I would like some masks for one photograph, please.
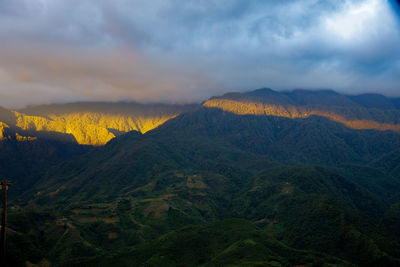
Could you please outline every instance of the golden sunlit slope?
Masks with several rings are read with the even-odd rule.
[[[59,115],[49,114],[48,117],[32,116],[26,115],[18,112],[14,112],[17,119],[16,126],[21,129],[32,131],[45,131],[72,134],[79,144],[94,145],[103,145],[115,137],[117,133],[130,131],[134,130],[143,133],[155,128],[178,114],[168,114],[154,115],[154,117],[132,117],[128,115],[86,112],[87,113],[72,113]]]
[[[6,138],[7,137],[5,131],[6,128],[8,128],[8,125],[4,123],[0,122],[0,140],[2,140]]]
[[[276,92],[269,89],[261,89],[245,94],[228,94],[224,96],[210,99],[202,104],[206,107],[217,108],[239,115],[261,115],[282,117],[295,119],[296,118],[306,118],[313,115],[324,117],[353,129],[368,130],[366,129],[379,130],[390,130],[400,132],[400,110],[395,108],[391,109],[384,109],[376,107],[365,107],[361,103],[353,102],[352,98],[335,93],[331,91],[316,91],[318,92],[303,91],[300,99],[298,91],[283,93]]]
[[[103,145],[119,134],[134,130],[144,133],[157,127],[172,118],[185,111],[191,110],[195,106],[191,105],[173,105],[151,104],[147,105],[134,103],[72,103],[74,104],[52,105],[32,107],[22,110],[11,112],[14,116],[14,123],[13,128],[17,131],[31,134],[47,132],[64,134],[73,136],[77,143],[87,145]],[[20,134],[15,137],[19,140],[30,140]]]

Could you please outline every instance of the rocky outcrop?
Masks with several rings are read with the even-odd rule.
[[[5,130],[7,127],[8,129],[8,125],[4,123],[0,122],[0,140],[3,140],[7,138],[7,136]]]

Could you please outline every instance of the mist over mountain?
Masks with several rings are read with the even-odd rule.
[[[400,70],[398,64],[400,52],[400,15],[397,0],[356,0],[334,1],[319,0],[311,1],[298,0],[272,1],[207,0],[198,2],[179,2],[171,0],[154,0],[150,2],[139,0],[115,0],[111,2],[103,0],[87,0],[84,5],[75,0],[48,1],[44,0],[2,0],[0,7],[0,38],[2,42],[0,69],[0,106],[19,107],[29,104],[82,101],[132,100],[143,101],[178,101],[182,102],[199,101],[231,91],[242,91],[267,85],[280,90],[295,88],[333,88],[341,93],[358,94],[365,92],[373,92],[399,97]]]

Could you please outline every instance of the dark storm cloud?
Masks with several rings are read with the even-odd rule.
[[[197,101],[212,95],[234,90],[247,90],[268,85],[276,89],[305,88],[331,88],[348,93],[373,91],[391,95],[400,95],[400,34],[395,1],[373,0],[348,0],[338,1],[308,0],[254,1],[234,0],[154,0],[150,1],[106,0],[2,0],[0,4],[0,105],[10,106],[53,101],[134,99],[145,101],[167,101],[172,102]]]

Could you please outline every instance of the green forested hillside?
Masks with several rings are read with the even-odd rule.
[[[223,266],[227,265],[242,266],[290,266],[304,264],[311,264],[317,266],[324,262],[332,266],[351,266],[350,263],[324,254],[305,250],[297,250],[286,246],[269,235],[248,221],[236,219],[232,219],[201,226],[188,226],[164,235],[152,242],[132,249],[127,249],[84,261],[74,260],[67,262],[62,266],[112,266],[195,266]]]
[[[253,115],[239,115],[219,109],[205,107],[181,115],[146,133],[130,132],[112,140],[103,147],[97,147],[78,157],[68,159],[46,169],[32,186],[10,204],[9,224],[12,231],[8,237],[9,253],[15,265],[23,265],[27,261],[38,264],[48,262],[56,266],[260,266],[351,266],[399,266],[400,248],[398,205],[400,188],[399,164],[400,134],[392,131],[368,130],[355,130],[320,116],[293,119],[284,117]],[[310,102],[319,100],[321,92],[313,95],[299,91],[284,101]],[[353,104],[336,94],[333,100],[346,106]],[[265,91],[255,91],[251,97],[264,97]],[[366,107],[369,97],[356,99]],[[283,96],[267,91],[274,96],[271,101]]]
[[[0,178],[11,180],[13,183],[12,188],[9,192],[9,197],[12,199],[16,199],[22,196],[22,194],[38,181],[48,170],[50,168],[62,162],[86,153],[92,149],[91,147],[79,145],[67,142],[62,142],[50,139],[26,141],[20,141],[13,139],[9,139],[0,141]]]

